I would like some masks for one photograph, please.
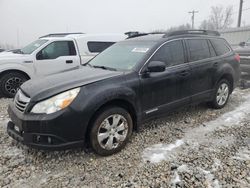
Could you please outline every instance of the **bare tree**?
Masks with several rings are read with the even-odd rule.
[[[233,7],[231,6],[226,7],[228,8],[224,8],[221,6],[214,6],[216,7],[211,7],[211,13],[208,20],[206,20],[202,21],[201,26],[200,24],[200,29],[207,29],[216,30],[225,29],[229,27],[230,27],[233,22],[232,15]]]
[[[159,33],[166,32],[164,33],[178,30],[186,30],[191,29],[191,25],[187,23],[188,24],[178,25],[180,26],[171,27],[168,29],[161,29],[152,31],[152,33]]]

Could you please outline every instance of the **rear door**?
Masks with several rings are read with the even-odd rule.
[[[188,51],[188,60],[190,67],[192,71],[191,79],[192,81],[190,89],[191,89],[192,99],[193,102],[198,102],[205,99],[210,97],[211,91],[213,87],[213,75],[215,71],[217,64],[217,60],[213,60],[213,58],[211,58],[216,56],[215,52],[211,44],[207,39],[196,38],[193,38],[189,39],[185,39]]]
[[[171,41],[163,45],[154,55],[149,61],[158,61],[165,62],[166,66],[166,70],[164,72],[156,73],[146,73],[141,75],[142,91],[142,102],[143,110],[149,117],[155,113],[164,112],[174,107],[189,103],[190,101],[190,74],[191,76],[189,65],[185,61],[185,55],[184,48],[182,40],[174,40],[176,41]]]
[[[52,74],[71,70],[79,68],[80,64],[80,58],[76,50],[76,49],[75,45],[73,41],[55,41],[49,44],[40,51],[38,52],[36,56],[35,67],[36,74],[41,75],[48,75]]]

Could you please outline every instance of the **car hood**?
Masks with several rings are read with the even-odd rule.
[[[20,54],[9,52],[3,52],[1,53],[0,54],[0,63],[7,63],[5,62],[9,63],[15,61],[17,61],[29,59],[30,55],[24,54]]]
[[[70,89],[82,86],[102,80],[113,77],[118,76],[123,74],[123,72],[105,70],[97,68],[85,67],[85,66],[77,70],[69,71],[62,73],[52,75],[45,77],[30,80],[26,82],[21,86],[21,90],[28,96],[30,97],[32,101],[39,101],[57,94]]]

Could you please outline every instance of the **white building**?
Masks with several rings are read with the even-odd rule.
[[[238,45],[240,42],[244,42],[250,39],[250,27],[242,27],[238,28],[232,28],[218,31],[220,32],[222,37],[226,39],[230,44],[234,46],[234,45]]]

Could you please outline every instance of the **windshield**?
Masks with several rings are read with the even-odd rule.
[[[145,55],[153,46],[156,42],[146,41],[148,42],[142,41],[136,41],[130,42],[132,41],[128,42],[125,42],[117,43],[105,50],[93,59],[88,63],[90,66],[97,67],[105,67],[117,70],[131,70]]]
[[[20,53],[26,54],[30,54],[38,48],[47,42],[49,40],[40,39],[38,40],[37,40],[28,45],[20,50],[22,52]]]

